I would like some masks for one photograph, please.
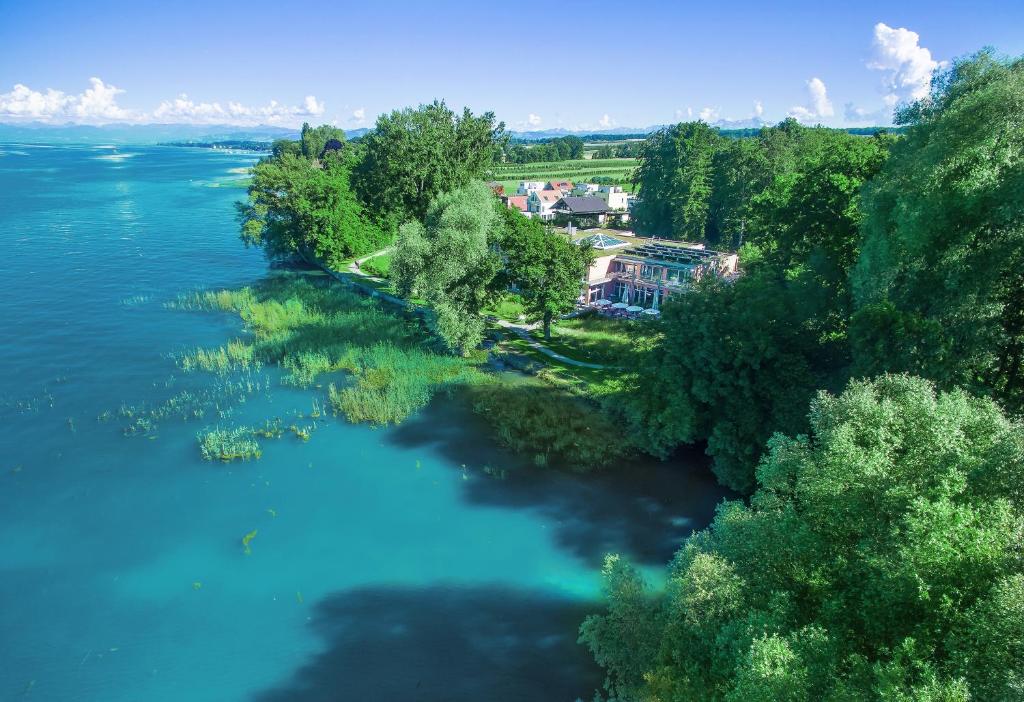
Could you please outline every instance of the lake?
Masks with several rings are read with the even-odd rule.
[[[708,524],[723,494],[698,453],[667,463],[639,462],[605,474],[584,476],[530,467],[493,445],[473,415],[453,400],[439,400],[397,428],[377,429],[326,419],[307,443],[289,436],[266,444],[261,460],[227,465],[202,461],[195,434],[206,426],[308,413],[318,392],[282,386],[272,368],[260,374],[264,385],[191,421],[168,415],[143,432],[125,435],[134,412],[166,406],[173,397],[210,398],[221,379],[178,371],[173,354],[193,347],[219,345],[242,331],[232,315],[178,311],[165,304],[191,289],[244,286],[269,274],[263,254],[239,243],[233,205],[245,192],[231,183],[257,156],[200,149],[0,144],[0,634],[0,699],[138,701],[431,700],[589,700],[602,677],[575,638],[581,618],[600,607],[600,565],[605,552],[621,552],[655,575],[690,531]],[[483,472],[485,466],[508,468],[503,481]],[[246,554],[241,538],[255,532]]]

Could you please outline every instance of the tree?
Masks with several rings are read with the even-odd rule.
[[[309,261],[318,260],[335,266],[346,258],[373,250],[386,243],[386,236],[367,216],[349,187],[350,163],[342,156],[333,156],[320,160],[315,156],[302,156],[302,147],[295,147],[296,142],[276,144],[273,155],[260,161],[254,169],[252,181],[248,189],[248,202],[238,204],[242,240],[248,245],[262,246],[272,260],[296,255]]]
[[[308,159],[318,159],[323,156],[326,145],[333,140],[345,144],[345,135],[343,130],[329,125],[322,125],[312,129],[308,123],[304,123],[301,131],[299,144],[302,155]]]
[[[638,186],[638,201],[634,216],[638,230],[656,236],[700,241],[704,239],[710,205],[714,155],[722,145],[722,139],[714,128],[702,122],[692,122],[679,124],[656,132],[647,138],[640,149],[639,160],[634,179]]]
[[[947,389],[959,385],[994,396],[1015,412],[1024,408],[1024,124],[1024,59],[1006,60],[984,51],[969,59],[959,61],[934,81],[931,97],[902,111],[897,117],[909,127],[880,175],[868,188],[864,200],[863,248],[852,280],[858,308],[852,324],[857,373],[874,373],[886,370],[913,372],[932,379]]]
[[[497,123],[491,111],[475,117],[467,108],[458,116],[441,101],[413,109],[409,108],[379,117],[373,130],[363,136],[364,154],[354,173],[353,184],[362,202],[383,227],[395,229],[400,223],[413,219],[423,220],[433,199],[439,195],[465,186],[472,180],[482,178],[487,168],[493,163],[505,140],[504,123]]]
[[[476,181],[455,191],[438,196],[427,211],[424,224],[415,221],[406,223],[400,230],[392,260],[393,276],[397,289],[407,295],[422,296],[432,308],[432,327],[451,350],[466,354],[483,339],[484,323],[481,311],[494,295],[494,282],[500,267],[500,260],[491,246],[490,238],[497,224],[496,202],[491,190],[481,182]]]
[[[557,316],[572,310],[580,294],[582,283],[593,258],[591,248],[578,246],[565,237],[549,232],[539,221],[527,218],[514,209],[499,207],[502,225],[497,244],[505,261],[504,274],[508,281],[516,286],[522,297],[527,315],[533,318],[542,320],[545,337],[550,339],[551,322]]]
[[[957,391],[939,394],[928,381],[907,376],[884,376],[872,381],[854,381],[839,397],[823,392],[811,403],[808,436],[774,435],[757,472],[758,488],[748,505],[738,501],[721,504],[711,527],[690,537],[671,563],[664,588],[654,591],[617,558],[606,569],[608,611],[585,620],[580,637],[608,673],[606,688],[612,698],[635,700],[1018,700],[1024,679],[1024,564],[1019,557],[1024,521],[1024,431],[992,402]]]

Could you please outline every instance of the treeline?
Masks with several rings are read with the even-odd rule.
[[[268,141],[256,140],[221,140],[217,141],[182,141],[161,143],[157,145],[166,146],[221,149],[229,149],[244,150],[262,152],[268,152],[272,150],[272,143]]]
[[[680,444],[706,440],[719,480],[751,498],[722,504],[711,527],[690,537],[671,564],[664,589],[650,590],[632,567],[615,556],[605,563],[609,610],[586,621],[580,635],[607,672],[606,693],[617,700],[1014,700],[1024,691],[1024,561],[1019,557],[1024,517],[1024,432],[1021,426],[1024,329],[1024,59],[1001,59],[986,51],[956,63],[935,79],[930,97],[898,112],[903,135],[858,136],[786,123],[729,144],[703,124],[682,124],[652,135],[644,145],[639,181],[645,204],[636,217],[660,233],[742,245],[745,274],[731,285],[708,279],[664,308],[661,334],[621,393],[609,402],[653,451],[667,454]]]
[[[635,158],[639,155],[642,142],[638,141],[629,141],[625,143],[612,145],[611,144],[603,145],[597,148],[594,153],[593,158],[601,159],[612,158]]]
[[[576,136],[566,136],[530,142],[508,142],[504,148],[504,162],[520,164],[580,159],[584,158],[584,140]]]

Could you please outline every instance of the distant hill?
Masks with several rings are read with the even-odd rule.
[[[566,136],[576,136],[588,141],[607,141],[617,139],[640,138],[671,125],[667,124],[660,124],[643,127],[617,127],[612,129],[591,131],[576,131],[558,128],[545,130],[519,131],[513,130],[509,132],[514,141],[541,141]],[[717,120],[710,125],[719,129],[724,136],[737,137],[755,135],[761,128],[772,124],[759,118],[740,120]],[[903,131],[900,128],[877,126],[875,127],[860,127],[838,128],[853,134],[873,134],[882,130],[893,132]]]

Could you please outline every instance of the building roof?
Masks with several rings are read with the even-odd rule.
[[[586,196],[569,196],[561,198],[554,208],[554,209],[563,211],[569,214],[583,215],[588,214],[605,214],[608,210],[607,203],[602,198]]]
[[[514,208],[524,212],[527,211],[527,200],[528,198],[525,194],[520,196],[512,196],[508,197],[508,204],[510,208]]]
[[[562,194],[558,191],[539,190],[541,191],[533,191],[531,194],[544,201],[551,202],[556,202],[562,199]]]
[[[565,189],[570,190],[574,187],[572,181],[566,180],[555,180],[547,182],[546,188],[552,190]]]
[[[597,233],[588,235],[576,240],[576,245],[583,245],[590,244],[594,249],[601,250],[606,250],[626,247],[630,245],[629,243],[610,235],[603,233]]]

